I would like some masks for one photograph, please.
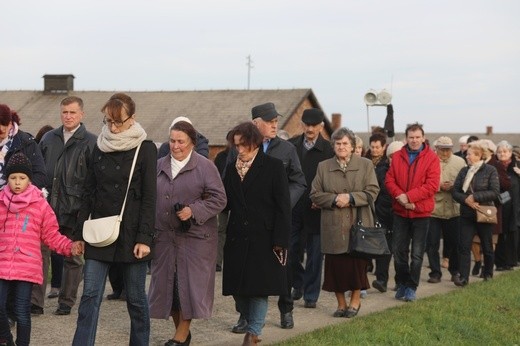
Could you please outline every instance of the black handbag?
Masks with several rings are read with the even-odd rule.
[[[351,226],[348,254],[354,257],[369,259],[376,259],[391,255],[386,238],[387,230],[381,226],[377,219],[374,206],[374,203],[371,196],[367,193],[368,202],[375,221],[375,226],[373,227],[363,226],[360,216],[360,212],[357,213],[357,221]]]

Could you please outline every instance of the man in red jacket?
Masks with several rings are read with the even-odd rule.
[[[439,159],[432,149],[425,143],[424,131],[421,124],[415,123],[407,126],[405,133],[407,143],[401,150],[394,153],[390,168],[386,177],[385,184],[389,193],[393,199],[392,206],[394,212],[393,245],[397,287],[395,298],[400,300],[411,301],[416,300],[416,290],[419,283],[421,270],[427,239],[430,217],[435,205],[434,196],[440,186],[440,163]],[[411,264],[408,257],[409,252],[411,257]]]

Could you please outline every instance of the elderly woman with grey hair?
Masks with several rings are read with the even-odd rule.
[[[318,166],[316,176],[312,183],[310,198],[321,210],[321,241],[322,251],[325,255],[325,269],[323,290],[335,293],[338,305],[333,317],[345,317],[350,318],[356,316],[361,306],[361,291],[370,287],[367,276],[368,260],[351,256],[347,253],[349,246],[350,228],[359,215],[364,225],[372,225],[374,221],[369,205],[370,199],[374,202],[379,192],[379,188],[373,164],[370,160],[355,155],[356,140],[353,132],[346,128],[339,128],[332,134],[331,139],[335,155],[333,158],[321,162]],[[346,304],[345,291],[351,291],[350,303]]]
[[[501,232],[498,237],[498,241],[495,251],[495,263],[497,271],[506,270],[510,270],[517,265],[518,259],[518,236],[520,220],[520,180],[519,175],[520,171],[518,167],[519,163],[513,153],[513,147],[508,141],[502,141],[497,144],[496,154],[497,162],[506,172],[509,182],[509,188],[504,191],[501,185],[501,192],[509,192],[510,200],[501,204]]]

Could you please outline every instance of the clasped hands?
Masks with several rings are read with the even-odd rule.
[[[336,196],[336,204],[335,202],[336,207],[341,208],[345,208],[350,206],[350,195],[347,193],[341,193]]]
[[[410,202],[406,194],[402,194],[396,197],[397,202],[407,209],[408,210],[415,210],[415,204]]]

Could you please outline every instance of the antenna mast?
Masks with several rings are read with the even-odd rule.
[[[247,90],[251,89],[250,88],[250,79],[251,69],[254,68],[253,63],[253,61],[251,59],[251,55],[249,55],[246,57],[247,61],[246,66],[248,67],[247,82]]]

